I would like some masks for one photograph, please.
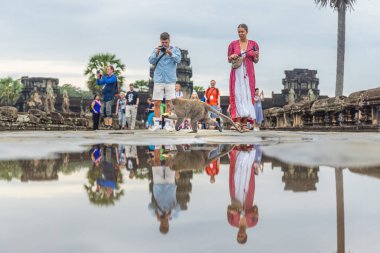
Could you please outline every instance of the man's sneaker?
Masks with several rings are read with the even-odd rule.
[[[159,125],[153,125],[152,128],[148,129],[151,131],[157,131],[161,129],[161,126]]]
[[[255,127],[253,131],[259,131],[261,130],[257,127]]]
[[[175,131],[175,130],[170,124],[166,124],[165,126],[165,130],[171,132]]]

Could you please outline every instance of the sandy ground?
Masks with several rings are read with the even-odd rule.
[[[89,145],[102,143],[113,144],[120,143],[134,145],[190,144],[203,143],[244,144],[259,144],[266,155],[291,163],[306,165],[323,165],[342,168],[349,167],[359,168],[380,165],[380,133],[371,133],[297,132],[285,132],[269,131],[251,132],[242,134],[237,132],[229,131],[220,132],[212,130],[202,130],[195,134],[191,134],[184,130],[177,132],[167,132],[163,130],[156,132],[146,130],[128,131],[101,131],[57,131],[45,132],[41,131],[7,132],[0,132],[0,160],[27,159],[33,159],[52,156],[56,153],[63,152],[79,152],[87,149]]]

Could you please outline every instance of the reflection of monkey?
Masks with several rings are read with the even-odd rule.
[[[213,157],[210,157],[210,152],[211,150],[206,147],[202,147],[202,149],[185,151],[181,145],[177,145],[177,153],[173,158],[171,162],[171,168],[176,171],[180,171],[193,170],[203,169],[209,164],[215,160],[229,153],[234,146],[230,146],[224,151]]]
[[[177,122],[175,127],[178,132],[180,130],[180,126],[183,122],[186,117],[191,119],[192,133],[197,133],[198,121],[202,121],[207,124],[212,124],[216,126],[220,132],[222,130],[221,126],[215,121],[210,118],[209,113],[210,112],[218,115],[233,125],[239,132],[243,132],[235,124],[230,118],[219,112],[210,106],[203,102],[197,100],[175,99],[170,100],[170,107],[177,117]]]

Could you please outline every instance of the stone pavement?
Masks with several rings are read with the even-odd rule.
[[[89,145],[104,143],[109,144],[115,144],[122,143],[131,145],[196,144],[206,143],[241,144],[259,144],[266,155],[271,156],[289,163],[296,163],[302,165],[325,165],[333,167],[351,167],[360,168],[380,165],[380,133],[355,133],[311,132],[266,131],[242,133],[231,131],[225,131],[221,133],[215,130],[201,130],[196,134],[191,134],[184,130],[177,132],[167,132],[163,130],[156,132],[146,130],[126,131],[109,131],[101,130],[99,131],[32,131],[0,132],[0,160],[21,159],[33,159],[51,156],[60,152],[80,152],[87,149]]]

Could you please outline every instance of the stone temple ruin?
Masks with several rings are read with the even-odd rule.
[[[272,98],[266,99],[263,104],[264,109],[264,127],[268,129],[288,129],[301,130],[306,129],[318,131],[326,130],[349,131],[355,131],[359,130],[364,131],[378,131],[380,124],[380,88],[377,88],[351,93],[348,97],[344,96],[330,98],[326,96],[319,96],[318,81],[316,77],[316,71],[296,69],[292,71],[285,71],[286,77],[283,81],[284,89],[281,94],[272,94]],[[294,101],[288,101],[291,97],[290,92],[293,88],[294,94]]]
[[[264,109],[275,107],[282,107],[289,103],[297,102],[307,100],[314,100],[317,98],[325,98],[328,96],[320,96],[319,84],[319,80],[316,76],[317,72],[316,70],[303,69],[285,70],[285,77],[282,81],[283,88],[279,94],[272,93],[272,98],[265,98],[263,105]],[[289,98],[292,98],[293,97],[294,101],[289,101]]]
[[[60,80],[56,78],[36,77],[27,77],[25,76],[20,79],[23,87],[20,97],[16,103],[15,107],[7,106],[0,107],[0,130],[57,130],[86,129],[89,125],[90,117],[85,118],[85,112],[82,107],[90,102],[80,98],[69,98],[60,93],[58,86]]]

